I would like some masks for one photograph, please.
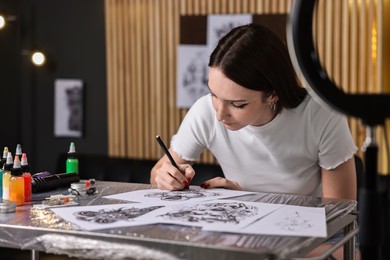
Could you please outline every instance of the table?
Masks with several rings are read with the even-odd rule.
[[[34,194],[32,203],[17,208],[16,213],[0,213],[0,246],[27,250],[31,250],[31,259],[39,259],[39,251],[43,252],[66,255],[73,257],[95,259],[200,259],[288,259],[302,257],[323,242],[326,238],[253,235],[204,231],[199,228],[175,225],[159,224],[92,231],[79,230],[77,226],[63,220],[48,209],[35,209],[32,205],[53,194],[67,194],[67,189],[60,189],[49,192]],[[325,207],[326,211],[328,237],[343,229],[345,234],[344,238],[339,244],[345,244],[344,250],[346,259],[353,259],[354,245],[354,238],[358,231],[356,224],[356,201],[327,199],[285,194],[258,193],[236,198],[237,200],[319,207]],[[143,184],[97,181],[96,186],[99,192],[95,195],[86,195],[79,197],[78,201],[81,206],[113,204],[124,202],[102,198],[102,196],[134,190],[153,188],[149,185]]]

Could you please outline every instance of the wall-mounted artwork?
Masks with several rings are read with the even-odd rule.
[[[83,81],[78,79],[56,79],[55,82],[55,97],[54,102],[55,106],[54,121],[54,135],[57,137],[82,137],[83,131],[83,86]]]
[[[208,86],[208,65],[210,54],[216,46],[220,38],[221,38],[232,29],[238,26],[250,23],[254,23],[263,25],[267,27],[277,34],[282,40],[286,40],[286,14],[266,14],[262,15],[242,14],[216,14],[214,15],[188,15],[180,17],[180,45],[178,46],[177,55],[176,104],[178,108],[190,108],[195,101],[202,96],[209,93]]]

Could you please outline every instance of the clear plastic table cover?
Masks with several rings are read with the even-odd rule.
[[[50,210],[33,208],[32,204],[40,204],[44,198],[54,194],[69,194],[66,188],[49,192],[33,194],[33,200],[30,204],[18,207],[14,213],[0,213],[0,246],[40,251],[87,259],[209,259],[214,256],[220,259],[249,259],[255,256],[259,259],[267,259],[286,256],[322,239],[311,237],[297,237],[258,235],[204,231],[196,227],[163,224],[159,224],[91,231],[83,231],[71,223],[64,221]],[[239,200],[317,207],[325,207],[327,222],[338,222],[356,209],[357,201],[324,199],[298,195],[258,193],[235,198]],[[103,196],[134,190],[153,188],[149,185],[141,184],[97,181],[96,186],[99,192],[94,195],[85,195],[77,197],[77,202],[82,206],[112,204],[124,202],[103,198]],[[328,233],[338,231],[330,230],[328,225]]]

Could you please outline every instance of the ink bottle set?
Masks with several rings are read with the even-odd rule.
[[[9,151],[8,147],[4,147],[2,160],[1,161],[0,166],[2,166],[0,174],[0,183],[1,185],[0,190],[1,196],[3,200],[3,208],[7,206],[6,203],[11,202],[18,206],[22,206],[27,202],[32,200],[32,181],[28,166],[26,153],[22,153],[22,148],[20,144],[17,144],[15,155],[14,159],[12,155]]]

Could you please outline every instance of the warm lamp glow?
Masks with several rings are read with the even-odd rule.
[[[5,26],[6,22],[4,16],[0,15],[0,29],[3,29]]]
[[[45,55],[41,52],[34,52],[31,57],[31,59],[34,65],[38,66],[42,66],[45,63],[46,59]]]

